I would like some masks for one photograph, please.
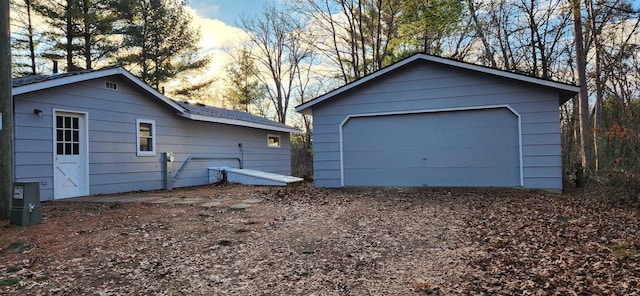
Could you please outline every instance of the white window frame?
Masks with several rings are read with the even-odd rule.
[[[155,120],[141,119],[136,119],[136,148],[137,156],[156,156],[156,143],[157,141]],[[144,123],[151,125],[151,130],[152,148],[151,146],[152,151],[140,151],[140,125]]]
[[[281,137],[280,135],[272,134],[267,134],[267,146],[270,148],[280,148],[281,146]],[[272,138],[278,139],[276,144],[272,144],[270,140]]]

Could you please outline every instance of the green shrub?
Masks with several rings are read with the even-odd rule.
[[[313,179],[313,154],[311,146],[309,142],[305,141],[304,135],[294,135],[291,139],[291,174],[294,176],[301,177],[308,181]]]

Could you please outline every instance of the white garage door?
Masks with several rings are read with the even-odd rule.
[[[520,169],[519,129],[517,116],[507,108],[486,109],[394,115],[351,117],[342,127],[343,186],[475,186],[484,187],[491,186],[506,187],[521,186]]]

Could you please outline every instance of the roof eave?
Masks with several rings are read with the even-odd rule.
[[[121,74],[120,68],[112,68],[109,69],[98,71],[75,75],[68,76],[37,82],[26,84],[21,86],[13,87],[12,90],[12,95],[19,95],[27,93],[65,85],[87,80],[118,74]]]
[[[414,55],[410,57],[391,65],[358,80],[352,82],[336,89],[325,94],[308,102],[295,107],[296,112],[299,112],[305,114],[304,111],[312,106],[317,104],[330,98],[334,96],[347,91],[363,84],[373,79],[383,75],[394,70],[414,61],[415,60],[421,57],[418,55]]]
[[[474,71],[511,79],[517,80],[559,90],[561,94],[560,106],[572,97],[571,93],[579,93],[579,87],[572,85],[531,77],[520,74],[505,71],[444,58],[423,54],[417,54],[391,65],[367,76],[329,92],[308,102],[295,107],[296,112],[310,115],[311,107],[339,94],[361,85],[367,82],[410,63],[417,60],[424,60]]]
[[[559,106],[561,106],[570,100],[574,97],[579,93],[579,88],[578,86],[578,91],[560,91],[559,100]]]
[[[187,110],[171,99],[167,97],[144,82],[139,79],[129,72],[121,68],[116,68],[121,70],[119,74],[121,74],[140,87],[160,100],[174,109],[182,113],[187,112]]]
[[[186,109],[174,102],[133,75],[120,66],[116,68],[113,68],[75,75],[68,76],[24,85],[15,87],[12,88],[12,96],[33,92],[70,84],[115,75],[122,75],[141,88],[148,93],[154,96],[180,113],[184,113]]]
[[[312,115],[312,108],[307,108],[299,110],[297,106],[294,110],[304,115]]]
[[[271,131],[300,134],[303,133],[302,130],[296,128],[290,127],[283,127],[275,126],[264,124],[251,122],[240,120],[218,117],[201,115],[188,113],[185,113],[181,116],[192,120],[209,122],[216,123],[247,127],[265,130]]]
[[[577,93],[579,90],[578,86],[557,82],[533,77],[511,72],[501,70],[477,65],[453,60],[423,54],[419,54],[420,58],[430,61],[436,62],[461,68],[489,74],[521,81],[543,86],[554,88],[563,91],[572,91]]]

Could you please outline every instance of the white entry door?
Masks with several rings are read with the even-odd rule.
[[[55,112],[54,133],[55,138],[54,153],[54,199],[88,195],[88,180],[87,161],[88,157],[87,144],[87,134],[86,115],[82,113]]]

